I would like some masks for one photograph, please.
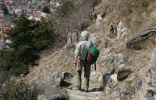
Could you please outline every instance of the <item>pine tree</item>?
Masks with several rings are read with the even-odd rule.
[[[1,51],[0,61],[1,59],[0,65],[1,67],[5,67],[9,69],[12,69],[15,73],[16,75],[17,73],[19,74],[24,71],[27,71],[28,69],[28,65],[32,65],[36,64],[34,63],[39,57],[39,53],[46,48],[51,47],[52,47],[55,40],[56,36],[54,33],[54,29],[52,23],[43,19],[41,21],[29,20],[28,19],[26,15],[27,14],[22,13],[20,17],[16,20],[14,20],[14,22],[16,26],[9,31],[6,32],[7,36],[8,34],[8,39],[9,39],[13,42],[10,44],[8,44],[11,49],[12,47],[12,50],[8,51]]]
[[[5,4],[4,3],[1,7],[2,11],[3,9],[4,16],[7,14],[9,14],[8,8],[7,8]]]
[[[44,6],[42,10],[43,12],[49,14],[50,12],[49,8],[46,6]]]

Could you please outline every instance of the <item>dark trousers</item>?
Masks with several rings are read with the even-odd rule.
[[[80,60],[78,61],[77,70],[77,86],[80,87],[81,87],[82,79],[81,80],[82,69],[84,66],[84,71],[85,85],[85,90],[88,90],[89,86],[89,81],[91,66],[92,65],[84,62],[86,61],[82,60]]]

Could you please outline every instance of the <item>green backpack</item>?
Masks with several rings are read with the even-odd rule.
[[[90,42],[90,46],[88,51],[87,52],[85,57],[85,61],[89,63],[90,64],[91,64],[95,63],[99,55],[99,50],[94,46],[92,42]]]

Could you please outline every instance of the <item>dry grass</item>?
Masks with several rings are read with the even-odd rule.
[[[109,1],[107,0],[103,0],[101,4],[98,6],[97,6],[95,10],[98,12],[106,12],[107,15],[105,15],[110,17],[106,18],[107,20],[106,22],[102,22],[104,23],[100,26],[104,25],[108,25],[108,27],[111,23],[113,24],[117,24],[120,22],[118,21],[123,21],[125,25],[129,30],[127,31],[131,34],[127,34],[130,36],[134,34],[139,30],[142,25],[146,24],[149,20],[153,21],[155,19],[148,18],[146,18],[150,16],[151,11],[153,11],[156,5],[156,3],[151,0],[138,0],[140,1],[128,0],[123,1],[119,0],[113,0]],[[103,27],[104,29],[107,27]],[[145,15],[142,14],[145,13]]]
[[[34,67],[31,71],[27,77],[27,79],[29,82],[30,83],[34,82],[38,82],[38,80],[42,80],[43,79],[47,76],[54,72],[62,72],[64,71],[71,72],[72,68],[71,68],[73,64],[74,56],[72,52],[71,54],[71,50],[65,50],[61,52],[57,50],[57,51],[53,53],[48,55],[41,58],[39,62],[39,66]],[[65,61],[65,57],[68,56],[68,57]]]

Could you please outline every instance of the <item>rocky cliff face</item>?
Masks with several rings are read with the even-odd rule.
[[[25,78],[29,84],[34,82],[38,84],[39,87],[43,88],[43,92],[38,98],[38,100],[58,100],[62,99],[79,100],[139,100],[156,100],[156,77],[155,79],[156,73],[155,65],[156,59],[156,50],[155,46],[156,42],[155,40],[156,28],[156,10],[155,12],[156,4],[156,0],[148,1],[148,6],[144,6],[145,0],[107,0],[102,0],[100,4],[96,6],[94,12],[99,14],[97,18],[88,28],[90,35],[90,39],[94,44],[100,51],[100,55],[97,61],[97,70],[95,71],[93,65],[91,71],[89,92],[87,93],[75,89],[76,81],[76,72],[73,67],[74,53],[75,47],[77,43],[76,40],[71,45],[70,40],[63,48],[53,52],[50,51],[42,53],[41,58],[39,61],[39,66],[36,66],[30,70],[30,72]],[[73,35],[73,37],[77,35]]]
[[[156,81],[156,76],[155,78],[156,72],[156,68],[155,64],[156,60],[155,57],[156,59],[156,53],[155,55],[156,49],[156,48],[155,48],[152,54],[150,65],[148,66],[148,70],[145,74],[143,79],[142,80],[141,89],[140,87],[139,91],[136,92],[134,100],[139,100],[137,99],[146,100],[155,100],[156,98],[156,83],[155,85]]]

